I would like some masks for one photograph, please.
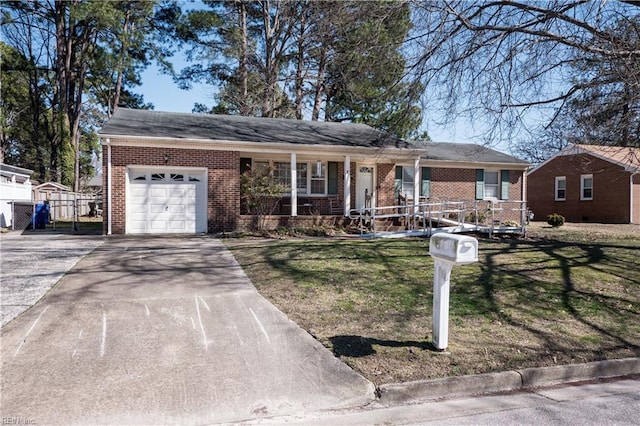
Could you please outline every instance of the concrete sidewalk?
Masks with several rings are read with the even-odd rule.
[[[2,329],[2,377],[1,416],[44,424],[206,424],[364,405],[375,399],[374,386],[340,361],[329,351],[258,294],[235,260],[219,241],[208,237],[172,238],[113,238],[76,264],[38,304]]]

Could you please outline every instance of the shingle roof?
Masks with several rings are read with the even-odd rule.
[[[581,150],[599,157],[610,161],[628,169],[633,169],[640,170],[640,148],[611,146],[603,146],[580,144],[576,144],[572,146],[578,150]]]
[[[421,156],[423,160],[446,161],[457,162],[515,164],[525,166],[529,165],[529,163],[512,156],[481,145],[464,143],[432,142],[428,142],[423,146],[426,150],[426,154]]]
[[[100,131],[101,136],[141,137],[179,139],[272,143],[286,143],[306,145],[326,145],[380,148],[384,147],[413,148],[409,143],[363,124],[324,122],[239,116],[167,112],[119,108]]]

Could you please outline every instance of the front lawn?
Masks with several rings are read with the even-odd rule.
[[[433,262],[428,253],[428,239],[293,239],[273,241],[229,238],[225,242],[260,292],[264,296],[356,370],[377,384],[608,359],[640,356],[640,234],[593,232],[586,229],[548,229],[537,225],[525,237],[479,238],[480,263],[454,268],[451,279],[449,345],[448,352],[440,353],[431,349]]]

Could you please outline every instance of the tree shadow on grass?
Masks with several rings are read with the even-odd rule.
[[[384,340],[379,339],[354,335],[340,335],[329,338],[332,344],[332,349],[335,356],[359,357],[363,357],[376,354],[373,345],[392,347],[413,347],[425,350],[438,351],[431,342],[423,341],[406,341]]]
[[[636,342],[630,340],[615,327],[607,327],[595,322],[593,316],[585,315],[580,306],[590,304],[600,310],[600,318],[604,317],[614,324],[618,321],[624,321],[635,302],[632,297],[612,296],[591,290],[589,286],[582,285],[576,286],[576,279],[580,285],[580,278],[575,278],[579,268],[587,268],[593,271],[601,272],[626,281],[629,286],[635,286],[640,282],[627,272],[628,264],[611,254],[612,250],[629,248],[620,245],[607,243],[594,244],[570,242],[553,239],[540,239],[531,241],[519,242],[485,254],[481,275],[478,281],[483,290],[484,311],[492,313],[505,322],[534,334],[546,342],[546,347],[566,350],[565,346],[557,343],[555,335],[547,330],[542,330],[521,321],[506,313],[503,308],[508,307],[515,308],[517,305],[496,301],[496,295],[503,283],[496,283],[496,278],[500,272],[512,277],[520,276],[534,285],[530,275],[533,271],[529,263],[518,268],[513,262],[506,268],[495,261],[496,256],[509,253],[516,249],[520,251],[537,251],[545,254],[546,258],[540,266],[541,270],[558,270],[560,279],[555,289],[551,290],[560,297],[559,309],[568,313],[575,321],[584,325],[599,335],[608,337],[621,346],[637,351],[640,347]],[[531,300],[543,301],[542,294],[531,294]],[[620,304],[629,304],[627,315],[620,309]],[[522,291],[536,289],[532,286],[526,286]],[[521,310],[525,310],[526,306],[517,306]]]

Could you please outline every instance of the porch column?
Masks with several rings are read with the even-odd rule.
[[[351,192],[350,169],[350,156],[346,155],[344,161],[344,179],[343,183],[344,189],[344,216],[348,216],[351,209],[351,203],[350,196]]]
[[[106,138],[107,152],[107,210],[108,208],[107,217],[107,235],[112,235],[112,153],[111,148],[110,139]]]
[[[414,159],[414,194],[413,201],[414,209],[414,214],[418,212],[418,205],[420,201],[419,199],[421,194],[420,187],[420,156]]]
[[[290,166],[291,171],[291,216],[297,216],[297,180],[296,165],[297,161],[295,152],[291,152],[291,168]]]

